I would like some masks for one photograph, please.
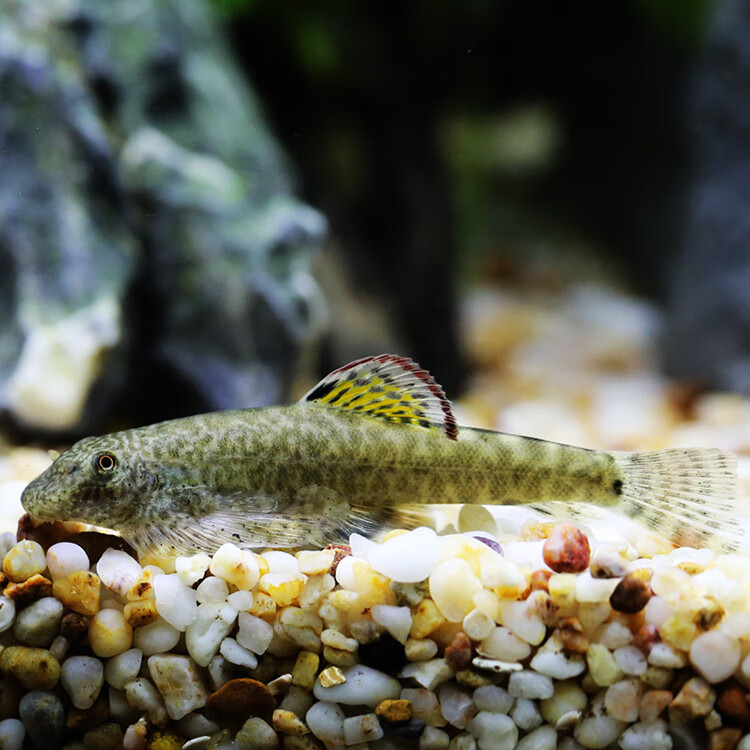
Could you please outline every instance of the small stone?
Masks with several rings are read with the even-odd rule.
[[[434,692],[422,688],[416,689],[404,688],[401,693],[401,699],[408,700],[412,704],[413,720],[424,721],[427,725],[439,727],[445,726],[447,722],[443,716],[436,696]]]
[[[248,678],[237,678],[230,680],[209,696],[206,702],[204,712],[207,717],[218,722],[223,722],[246,718],[250,716],[258,716],[269,723],[276,703],[267,686],[261,682]]]
[[[248,611],[253,607],[253,596],[250,591],[240,590],[232,593],[227,596],[227,601],[237,612]]]
[[[433,726],[426,726],[423,731],[419,739],[419,750],[449,750],[450,746],[450,737],[447,732]]]
[[[52,693],[33,690],[22,697],[19,706],[19,715],[34,746],[40,750],[45,750],[49,748],[57,748],[63,745],[65,733],[65,712],[62,703],[58,697]]]
[[[178,720],[192,711],[204,706],[208,697],[208,693],[194,664],[188,657],[170,654],[153,655],[148,658],[148,668],[153,681],[163,698],[169,715],[174,720]]]
[[[339,631],[331,628],[327,628],[321,632],[321,641],[325,646],[329,646],[338,650],[343,650],[353,653],[357,651],[359,644],[357,640],[353,638],[349,638]]]
[[[130,649],[111,658],[106,662],[104,669],[104,676],[108,684],[118,690],[124,690],[126,684],[137,677],[140,671],[143,655],[139,649]]]
[[[331,666],[321,671],[319,678],[319,682],[322,688],[327,688],[336,685],[340,685],[346,682],[346,676],[340,668],[335,666]]]
[[[590,644],[583,628],[577,618],[566,618],[560,625],[559,632],[559,636],[564,650],[570,653],[585,654]]]
[[[383,673],[361,664],[341,670],[345,678],[345,682],[328,687],[324,687],[320,675],[315,681],[313,693],[318,700],[334,702],[347,705],[365,705],[374,708],[382,701],[390,698],[394,699],[399,697],[401,688],[397,680]]]
[[[213,690],[217,690],[228,682],[233,677],[233,665],[220,654],[213,658],[209,664],[207,669]]]
[[[394,581],[402,583],[415,583],[427,579],[440,563],[440,551],[435,532],[431,528],[421,527],[412,531],[391,538],[379,545],[373,545],[368,555],[368,561],[375,571]]]
[[[3,572],[10,581],[18,583],[24,581],[37,574],[42,574],[47,566],[45,554],[41,545],[34,541],[24,539],[13,546],[3,559]]]
[[[372,617],[374,621],[383,627],[401,644],[405,644],[410,632],[413,623],[413,619],[411,611],[409,607],[399,607],[395,606],[378,604],[373,606],[371,610]]]
[[[536,700],[550,698],[554,692],[554,688],[552,680],[548,677],[530,670],[524,670],[511,674],[508,686],[508,691],[511,696],[532,699]]]
[[[89,640],[93,653],[100,657],[105,658],[113,657],[130,649],[133,641],[133,632],[131,627],[126,621],[123,613],[115,609],[102,609],[92,618],[89,629]]]
[[[507,691],[498,686],[492,685],[476,688],[473,695],[474,703],[479,711],[484,711],[507,714],[511,709],[514,701]]]
[[[19,719],[13,718],[8,718],[0,722],[0,746],[5,750],[22,750],[24,740],[26,733],[25,727]]]
[[[522,730],[528,732],[535,729],[541,725],[543,721],[536,702],[530,699],[520,697],[516,699],[510,715],[517,727]]]
[[[521,739],[517,745],[515,750],[554,750],[558,747],[557,742],[557,732],[554,727],[548,726],[539,726]]]
[[[246,721],[235,737],[235,743],[238,747],[238,750],[275,750],[279,744],[279,740],[273,728],[261,718],[256,716],[251,718]]]
[[[204,602],[197,607],[195,619],[186,627],[185,640],[188,653],[199,666],[206,667],[212,659],[218,652],[222,642],[229,634],[233,627],[237,616],[237,610],[227,602],[218,603],[212,602]],[[161,577],[156,579],[157,583]]]
[[[626,575],[628,571],[628,563],[620,554],[612,550],[600,550],[592,559],[589,565],[590,574],[595,578],[620,578]]]
[[[671,703],[669,707],[670,722],[680,724],[688,723],[698,718],[707,716],[713,707],[716,697],[716,693],[705,680],[699,677],[695,677],[688,680]]]
[[[429,577],[430,596],[444,618],[451,622],[461,622],[466,615],[474,608],[473,599],[474,595],[482,589],[482,583],[474,574],[470,565],[466,560],[459,558],[447,560],[439,564]],[[415,638],[415,632],[410,633]]]
[[[719,630],[711,630],[697,637],[691,645],[689,653],[690,661],[698,673],[710,683],[722,682],[733,674],[739,665],[741,657],[741,649],[738,640],[729,636]]]
[[[148,717],[150,722],[157,725],[163,724],[167,718],[167,713],[165,704],[163,699],[156,687],[147,678],[137,678],[126,684],[125,688],[125,692],[127,703],[133,708],[139,711],[148,713]]]
[[[73,572],[78,571],[88,571],[90,566],[89,558],[84,549],[76,544],[68,542],[61,542],[51,546],[47,551],[46,556],[47,567],[53,580],[64,577]]]
[[[64,605],[77,613],[85,615],[95,615],[99,608],[100,582],[98,576],[88,571],[75,571],[64,577],[53,581],[53,592],[55,597]]]
[[[341,746],[344,742],[344,735],[343,724],[345,716],[341,708],[336,703],[321,701],[312,706],[307,712],[305,720],[313,735],[328,745],[333,746]]]
[[[26,688],[32,690],[50,690],[58,683],[60,675],[60,665],[57,659],[46,649],[17,646],[8,646],[0,654],[0,670],[5,675],[14,677]]]
[[[555,683],[553,696],[540,702],[540,711],[543,719],[554,727],[567,715],[574,713],[580,714],[588,704],[588,697],[581,687],[575,682],[570,680]]]
[[[107,722],[86,732],[83,739],[86,747],[95,750],[118,750],[123,747],[124,735],[123,731],[119,725],[113,722]]]
[[[117,596],[124,597],[140,578],[142,574],[142,568],[138,561],[122,550],[107,549],[96,564],[97,573],[103,584]]]
[[[86,709],[91,708],[99,694],[104,681],[104,669],[100,660],[91,656],[72,656],[64,661],[61,668],[61,684],[69,695],[74,706],[80,709]]]
[[[471,641],[464,632],[458,632],[449,645],[445,650],[445,660],[450,668],[457,671],[466,667],[471,661],[473,654],[473,649]]]
[[[48,647],[59,631],[60,623],[63,613],[63,605],[52,597],[45,597],[35,602],[19,612],[14,625],[14,634],[17,640],[25,645],[37,647]]]
[[[160,618],[158,620],[146,626],[138,628],[133,632],[133,646],[141,651],[144,656],[150,656],[167,652],[176,646],[180,638],[180,632],[164,620]]]
[[[618,681],[623,677],[623,673],[618,664],[611,651],[601,644],[595,643],[589,647],[587,654],[587,660],[590,674],[595,683],[601,687],[607,687]]]
[[[301,651],[298,655],[292,673],[292,683],[308,690],[312,690],[315,681],[320,662],[320,658],[318,654],[307,651]]]
[[[308,576],[319,575],[330,572],[335,556],[334,550],[330,549],[319,551],[301,551],[297,553],[297,559],[300,572]]]
[[[438,697],[442,713],[447,722],[454,727],[461,729],[465,728],[469,721],[477,712],[470,692],[452,683],[448,683],[441,686],[438,693]]]
[[[546,634],[547,630],[539,612],[539,597],[548,597],[544,592],[536,592],[524,601],[514,601],[500,600],[500,613],[502,624],[523,640],[532,645],[537,645],[542,642]]]
[[[616,586],[609,599],[610,605],[615,611],[627,614],[634,614],[641,611],[645,607],[652,595],[650,585],[635,573],[624,577]]]
[[[490,635],[481,642],[477,648],[478,653],[491,658],[509,662],[525,660],[531,652],[531,646],[506,628],[502,626],[496,626]]]
[[[673,750],[673,739],[667,731],[667,724],[659,719],[647,722],[640,722],[627,728],[618,741],[619,747],[623,750],[665,750]]]
[[[735,750],[737,744],[741,738],[743,733],[739,728],[721,728],[710,732],[709,739],[708,750]]]
[[[258,583],[260,576],[260,568],[257,558],[248,550],[238,548],[235,544],[228,543],[223,545],[214,553],[210,566],[210,570],[213,575],[221,578],[238,589],[245,590],[250,590]]]
[[[181,581],[177,573],[168,575],[158,575],[153,579],[154,597],[157,610],[162,618],[178,631],[183,632],[194,623],[198,615],[196,592]]]
[[[626,725],[608,716],[600,716],[594,715],[584,719],[575,725],[574,737],[580,745],[586,748],[602,749],[611,746],[622,733]]]
[[[628,723],[634,722],[638,719],[640,703],[641,682],[631,679],[626,679],[611,685],[607,690],[605,695],[604,704],[609,715],[618,720]]]
[[[269,594],[279,608],[288,607],[298,601],[304,585],[304,581],[296,575],[293,576],[285,573],[269,573],[261,577],[260,582],[260,586],[265,592]]]
[[[273,629],[271,625],[263,619],[246,612],[240,612],[238,618],[239,627],[236,639],[240,644],[254,653],[260,655],[265,653],[269,646],[273,637]]]
[[[648,663],[654,666],[670,669],[678,669],[686,666],[687,660],[683,654],[668,643],[660,642],[655,642],[651,647],[648,658]]]
[[[577,573],[586,569],[589,564],[591,550],[588,538],[575,525],[568,523],[561,523],[556,526],[543,545],[543,555],[544,561],[555,573]]]
[[[211,558],[206,553],[198,553],[191,556],[179,556],[175,561],[175,571],[183,584],[190,587],[202,579],[211,562]]]
[[[612,651],[630,644],[633,640],[633,636],[629,628],[623,623],[618,620],[613,620],[602,626],[596,638],[600,644]]]
[[[377,716],[391,722],[402,722],[411,719],[413,711],[410,701],[403,699],[386,699],[377,705],[375,712]]]
[[[280,709],[273,710],[272,720],[274,729],[278,732],[289,735],[298,735],[307,734],[310,730],[308,726],[302,721],[291,711]]]
[[[3,593],[7,599],[12,600],[19,606],[24,606],[43,597],[48,597],[53,595],[53,588],[51,580],[40,574],[36,574],[22,582],[18,583],[10,582],[6,587]]]
[[[645,673],[648,667],[646,659],[642,652],[634,646],[630,645],[615,650],[614,655],[618,665],[626,675],[630,675],[639,676]]]
[[[123,750],[146,750],[146,743],[148,732],[148,725],[145,719],[141,718],[136,722],[128,726],[123,739]]]
[[[413,620],[409,635],[413,638],[419,639],[427,637],[446,621],[446,620],[440,612],[435,602],[430,599],[423,599],[416,607],[413,612]]]
[[[646,723],[654,721],[660,716],[664,709],[668,707],[672,701],[674,697],[670,691],[664,690],[647,690],[641,697],[639,704],[639,720]],[[743,693],[741,697],[743,702],[745,702]]]
[[[382,737],[384,733],[377,716],[373,713],[369,713],[344,719],[343,725],[344,735],[344,741],[346,745],[353,745],[361,743],[376,741]]]
[[[489,637],[494,631],[496,626],[494,620],[486,613],[478,609],[474,609],[466,615],[463,621],[462,626],[463,632],[471,639],[475,641],[482,641]]]
[[[480,711],[471,721],[468,726],[469,732],[477,738],[479,750],[512,750],[516,747],[518,740],[518,730],[513,721],[509,716],[503,714]]]
[[[290,606],[282,610],[274,626],[284,638],[300,648],[318,653],[323,650],[320,638],[323,628],[323,623],[321,619],[312,613],[306,612],[297,607]]]
[[[90,617],[74,612],[68,612],[63,617],[60,624],[60,634],[71,642],[76,643],[89,633],[88,632],[90,621]]]
[[[580,654],[566,654],[559,633],[553,633],[547,640],[536,652],[529,665],[535,671],[557,680],[565,680],[581,674],[586,668],[586,663]]]
[[[242,646],[234,638],[224,638],[221,643],[220,648],[220,653],[229,663],[254,669],[258,666],[258,658],[254,653]]]
[[[404,649],[406,658],[410,661],[426,661],[435,657],[438,650],[437,644],[432,639],[420,639],[408,638]]]

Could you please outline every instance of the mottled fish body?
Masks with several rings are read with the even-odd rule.
[[[432,378],[410,360],[381,354],[335,370],[295,405],[209,413],[83,440],[64,453],[25,490],[22,501],[28,512],[41,519],[76,520],[116,529],[142,552],[168,549],[179,553],[214,548],[229,540],[243,545],[320,546],[354,531],[372,533],[386,527],[409,526],[427,522],[423,504],[590,503],[624,513],[663,534],[726,550],[735,545],[731,513],[736,481],[734,456],[711,448],[635,453],[608,453],[518,436],[457,426],[448,401]]]

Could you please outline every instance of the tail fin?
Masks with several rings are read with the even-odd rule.
[[[716,449],[688,448],[635,453],[613,453],[622,476],[621,503],[612,509],[619,511],[679,544],[713,549],[718,552],[729,552],[739,548],[741,536],[735,505],[737,493],[737,459],[733,454]]]

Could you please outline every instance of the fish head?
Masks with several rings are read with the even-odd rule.
[[[156,481],[143,467],[134,451],[128,451],[126,443],[117,440],[115,435],[85,438],[60,455],[50,466],[24,489],[21,499],[24,509],[36,519],[50,521],[77,521],[117,529],[127,524],[137,505],[137,499],[152,489]]]

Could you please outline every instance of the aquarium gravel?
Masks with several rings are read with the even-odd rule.
[[[26,736],[34,748],[275,748],[400,747],[476,749],[673,748],[673,735],[687,731],[712,750],[750,747],[750,712],[746,699],[750,682],[750,560],[743,555],[670,547],[644,555],[629,543],[597,542],[573,525],[527,521],[514,539],[483,532],[438,534],[428,528],[391,532],[379,543],[354,534],[349,544],[313,551],[250,551],[226,544],[210,555],[138,561],[112,537],[92,532],[68,534],[62,526],[21,524],[25,538],[2,537],[0,747],[21,749]]]

